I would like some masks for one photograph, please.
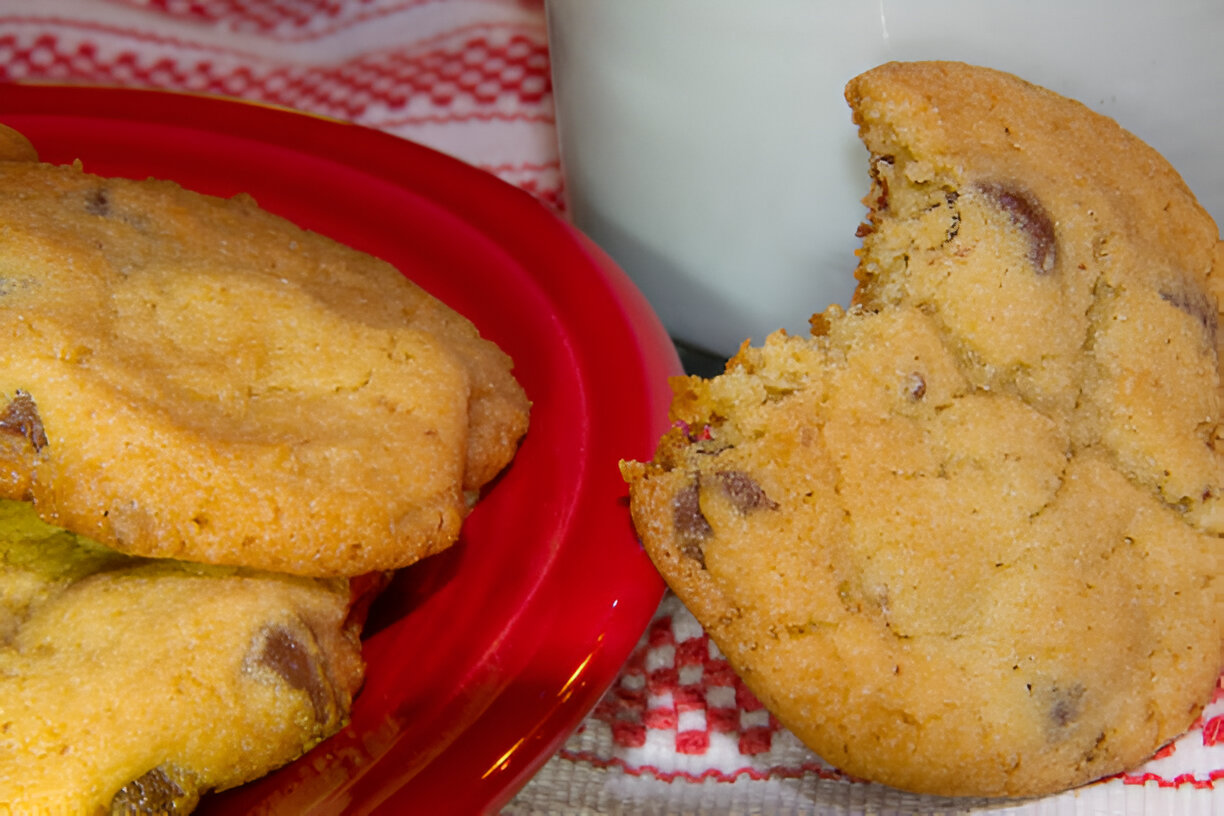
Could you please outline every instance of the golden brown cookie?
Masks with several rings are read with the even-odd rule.
[[[0,495],[31,500],[44,518],[126,552],[313,575],[347,575],[404,566],[453,542],[473,496],[509,462],[527,425],[528,401],[511,373],[511,360],[467,321],[383,262],[262,211],[248,196],[223,199],[194,194],[169,182],[98,178],[76,167],[42,164],[26,159],[0,164]]]
[[[126,556],[41,522],[26,503],[0,501],[0,813],[187,813],[203,793],[238,785],[291,761],[345,724],[362,672],[358,626],[349,616],[350,591],[348,581],[311,579]]]
[[[852,80],[846,93],[873,163],[854,306],[814,316],[811,338],[774,334],[760,347],[744,346],[718,378],[677,380],[673,428],[650,463],[625,463],[635,525],[659,569],[766,707],[822,757],[851,774],[912,791],[954,795],[1034,795],[1060,790],[1135,766],[1191,725],[1210,696],[1224,661],[1220,494],[1224,487],[1216,293],[1212,273],[1219,232],[1172,169],[1151,148],[1076,102],[994,71],[954,63],[889,64]]]
[[[0,161],[37,161],[38,157],[36,151],[29,141],[18,131],[0,124]]]

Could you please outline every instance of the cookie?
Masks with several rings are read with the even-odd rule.
[[[72,166],[0,160],[0,495],[32,501],[43,518],[125,552],[318,576],[352,575],[403,566],[453,543],[473,498],[511,459],[528,424],[528,401],[512,373],[511,360],[467,321],[385,263],[263,211],[247,196],[224,199],[199,195],[169,182],[99,178]],[[3,154],[23,158],[20,149],[7,147]]]
[[[0,123],[0,161],[38,161],[37,152],[29,141],[19,132]]]
[[[358,623],[350,615],[350,583],[342,579],[313,579],[126,556],[41,522],[28,504],[0,500],[0,811],[16,813],[187,813],[205,792],[236,786],[291,761],[344,725],[362,675]]]
[[[1062,790],[1135,766],[1189,727],[1209,699],[1224,661],[1220,494],[1224,489],[1219,362],[1217,228],[1167,162],[1115,123],[1072,101],[1002,73],[957,63],[888,64],[851,80],[846,94],[871,157],[872,182],[853,303],[814,316],[809,338],[776,333],[758,348],[745,344],[717,378],[679,378],[671,411],[676,422],[649,463],[623,462],[635,525],[653,561],[748,685],[777,718],[823,758],[850,774],[910,791],[948,795],[1025,796]]]

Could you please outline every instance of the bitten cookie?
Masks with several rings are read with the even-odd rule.
[[[828,762],[854,775],[912,791],[950,795],[1034,795],[1065,789],[1136,765],[1191,725],[1209,698],[1224,661],[1224,595],[1220,584],[1223,474],[1219,361],[1217,228],[1166,161],[1116,124],[1076,103],[1002,73],[957,63],[888,64],[852,80],[846,93],[871,158],[872,179],[854,305],[814,316],[810,338],[774,334],[760,347],[744,346],[718,378],[677,380],[673,412],[677,426],[663,438],[651,463],[624,463],[635,524],[654,562],[750,687],[780,720]]]
[[[362,679],[359,624],[350,617],[350,582],[341,579],[321,580],[129,557],[43,523],[28,504],[0,500],[0,813],[187,813],[203,793],[236,786],[291,761],[347,723],[351,700]]]
[[[0,151],[0,251],[0,496],[31,500],[43,518],[126,552],[319,576],[357,574],[403,566],[453,543],[474,494],[510,461],[528,424],[528,401],[511,372],[511,360],[467,321],[385,263],[270,215],[245,196],[223,199],[195,194],[168,182],[99,178],[74,167],[37,163],[11,130]]]

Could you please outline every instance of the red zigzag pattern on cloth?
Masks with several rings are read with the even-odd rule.
[[[546,46],[520,33],[500,37],[485,31],[477,31],[424,51],[394,51],[366,54],[336,65],[244,65],[232,68],[202,54],[190,62],[164,57],[146,59],[131,49],[104,56],[97,43],[86,39],[67,46],[55,32],[25,37],[14,33],[0,34],[0,81],[47,80],[141,86],[237,96],[357,121],[375,105],[394,111],[421,99],[444,111],[432,114],[437,118],[464,117],[453,110],[467,108],[469,117],[516,117],[552,120],[552,114],[538,109],[551,90]],[[483,109],[510,96],[514,111]]]
[[[250,32],[284,41],[298,41],[329,35],[353,25],[401,13],[414,8],[446,1],[442,0],[262,0],[255,2],[248,0],[108,0],[113,4],[161,14],[168,18],[224,25],[234,31]],[[542,10],[543,0],[502,0],[502,5],[516,5],[527,9]]]
[[[308,63],[273,59],[200,44],[186,43],[148,31],[24,18],[5,20],[0,39],[0,81],[78,82],[187,91],[236,97],[351,121],[429,143],[430,128],[486,123],[518,124],[551,132],[554,126],[548,54],[544,30],[515,25],[481,24],[450,30],[436,37],[392,49],[367,52],[336,63]],[[559,162],[554,155],[512,164],[502,161],[481,162],[477,156],[462,156],[557,207],[561,207]]]

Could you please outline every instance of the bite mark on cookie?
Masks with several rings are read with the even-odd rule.
[[[1001,182],[985,182],[977,185],[977,190],[989,201],[1008,216],[1013,224],[1026,234],[1029,240],[1029,259],[1039,275],[1048,275],[1054,272],[1056,264],[1056,234],[1051,218],[1038,201],[1023,190]]]
[[[48,440],[36,405],[32,397],[24,390],[17,390],[0,417],[0,431],[24,437],[29,441],[35,452],[39,452],[48,445]]]

